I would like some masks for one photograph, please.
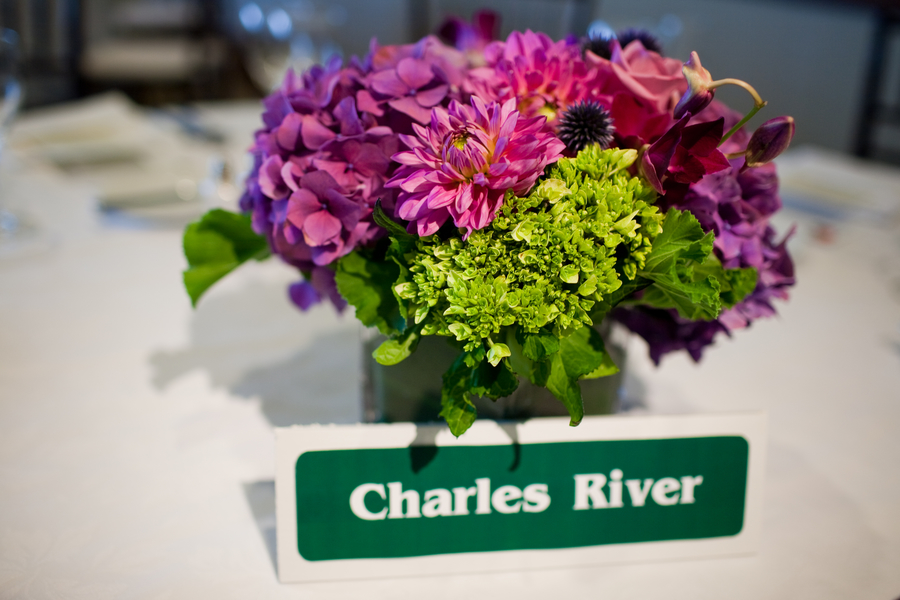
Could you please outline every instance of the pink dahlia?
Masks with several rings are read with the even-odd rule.
[[[547,118],[548,125],[555,126],[558,118],[568,107],[588,98],[590,88],[589,83],[595,79],[595,73],[582,58],[580,46],[572,39],[555,42],[545,34],[529,31],[522,32],[512,32],[505,41],[493,42],[485,48],[484,54],[487,66],[470,70],[465,90],[482,98],[489,98],[503,101],[516,97],[518,110],[528,117],[541,115]]]
[[[432,235],[452,216],[455,226],[467,229],[466,238],[473,230],[482,229],[494,219],[508,189],[520,197],[529,191],[546,166],[558,160],[566,145],[545,129],[546,117],[525,118],[517,111],[515,98],[500,104],[496,102],[487,105],[477,97],[471,97],[471,107],[452,101],[448,110],[437,108],[432,111],[430,127],[414,126],[417,137],[401,135],[400,140],[411,149],[394,155],[393,159],[402,165],[385,186],[401,188],[397,200],[397,215],[410,222],[410,230],[414,227],[420,236]]]

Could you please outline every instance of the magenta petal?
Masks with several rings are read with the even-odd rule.
[[[302,310],[305,311],[321,301],[321,297],[312,284],[307,281],[302,281],[291,284],[288,289],[289,297],[294,304]]]
[[[367,90],[360,90],[357,94],[356,99],[359,110],[362,111],[368,112],[377,116],[381,116],[385,113],[380,107],[378,103]]]
[[[380,148],[374,144],[366,143],[361,145],[358,154],[352,158],[355,170],[364,176],[368,177],[377,174],[385,174],[388,170],[390,166],[390,161]]]
[[[445,85],[441,85],[427,90],[419,91],[416,95],[416,100],[422,107],[430,108],[440,103],[446,96],[450,86]]]
[[[429,83],[434,78],[434,74],[429,63],[424,60],[412,58],[405,58],[398,63],[397,68],[397,74],[402,81],[407,84],[410,89],[417,89],[422,87]]]
[[[347,307],[347,302],[338,292],[335,280],[335,273],[332,269],[324,268],[315,268],[312,273],[311,279],[313,286],[320,296],[329,298],[339,313]]]
[[[457,194],[456,189],[447,189],[440,186],[434,186],[430,191],[426,199],[426,204],[429,208],[434,209],[444,208],[452,204]]]
[[[312,256],[314,264],[321,266],[325,266],[330,264],[338,258],[347,254],[352,250],[352,246],[348,246],[340,237],[336,237],[334,240],[327,244],[312,248]]]
[[[261,192],[269,197],[276,200],[286,197],[289,192],[281,176],[281,170],[284,164],[279,156],[273,155],[266,159],[259,170],[259,184]]]
[[[291,151],[296,150],[300,135],[301,126],[303,118],[299,113],[289,113],[279,126],[276,132],[276,139],[278,143],[284,150]]]
[[[415,119],[421,123],[425,123],[429,122],[431,115],[431,111],[422,107],[413,97],[404,97],[392,100],[388,104],[393,108]]]
[[[309,190],[316,196],[320,198],[324,197],[329,189],[338,189],[340,187],[332,176],[327,171],[312,171],[303,176],[301,183],[302,188]]]
[[[346,136],[351,136],[360,135],[365,132],[358,115],[353,97],[346,97],[336,106],[333,112],[334,116],[339,120],[341,127],[341,135]]]
[[[444,208],[436,211],[431,212],[423,218],[418,220],[416,223],[416,228],[419,236],[422,237],[432,235],[437,232],[449,217],[449,213]]]
[[[453,208],[455,209],[455,214],[462,214],[471,206],[474,200],[473,193],[473,187],[471,183],[465,183],[460,185],[458,189]]]
[[[402,81],[394,70],[385,70],[371,75],[370,80],[371,88],[377,92],[386,96],[397,97],[405,96],[410,90],[409,86]]]
[[[281,170],[281,176],[286,186],[293,192],[297,191],[299,188],[299,181],[302,177],[303,173],[302,167],[294,162],[289,161],[285,162]]]
[[[329,190],[326,194],[329,213],[338,218],[341,222],[345,229],[349,230],[353,229],[360,218],[361,214],[361,208],[357,203],[347,198],[335,190]]]
[[[301,133],[304,145],[308,148],[314,150],[319,148],[336,137],[335,133],[323,125],[312,116],[307,115],[303,117],[303,123]]]
[[[288,202],[287,211],[287,220],[295,226],[299,228],[303,228],[306,218],[313,213],[323,210],[322,204],[318,198],[308,190],[302,189],[292,194]]]
[[[310,215],[305,219],[303,231],[306,242],[311,246],[320,246],[330,241],[341,232],[342,228],[341,221],[323,209]]]

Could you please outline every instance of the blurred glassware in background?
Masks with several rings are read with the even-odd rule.
[[[344,50],[335,40],[335,32],[347,22],[348,12],[344,5],[331,2],[317,3],[310,0],[236,0],[226,17],[227,26],[244,49],[245,67],[256,85],[266,91],[272,90],[281,83],[288,69],[292,68],[299,74],[314,64],[325,64],[333,55],[344,56]]]
[[[18,77],[18,34],[10,29],[1,29],[0,34],[0,102],[0,167],[3,163],[5,142],[9,129],[21,103],[22,98],[21,87]],[[19,244],[23,237],[27,237],[34,233],[34,225],[12,208],[4,206],[2,188],[0,188],[0,250],[4,250],[8,247]]]

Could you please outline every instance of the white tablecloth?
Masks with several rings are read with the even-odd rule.
[[[184,265],[177,228],[127,226],[99,214],[90,188],[35,162],[8,160],[0,179],[3,201],[27,207],[50,240],[48,244],[0,259],[0,598],[139,599],[514,597],[894,599],[900,595],[900,227],[888,221],[840,221],[813,237],[817,221],[805,213],[787,213],[780,221],[796,220],[800,226],[795,253],[799,284],[779,316],[719,342],[698,367],[682,356],[665,358],[661,369],[652,367],[640,340],[630,342],[629,394],[649,411],[666,413],[768,410],[770,434],[761,547],[757,556],[449,577],[291,585],[278,584],[274,566],[273,425],[358,421],[359,331],[351,315],[338,317],[326,306],[303,315],[289,305],[284,288],[296,275],[276,261],[248,265],[218,286],[193,311],[179,281]],[[235,109],[207,107],[206,116],[224,126],[234,122]],[[237,128],[235,144],[244,145],[250,133]]]

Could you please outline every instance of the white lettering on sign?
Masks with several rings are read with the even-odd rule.
[[[383,484],[367,483],[359,486],[352,491],[350,498],[350,506],[353,513],[358,517],[365,520],[384,520],[387,514],[387,507],[376,513],[373,513],[368,510],[365,503],[365,498],[368,493],[373,492],[377,493],[383,500],[386,499],[385,489]]]
[[[655,481],[649,478],[643,480],[635,479],[624,480],[624,482],[632,507],[644,507],[648,496],[659,506],[669,506],[677,504],[691,504],[695,502],[694,490],[703,483],[703,476],[685,476],[678,479],[671,477],[665,477]],[[621,469],[613,469],[608,476],[600,473],[574,475],[575,483],[575,499],[573,510],[581,510],[607,508],[619,508],[625,506],[623,499],[623,480],[624,474]],[[604,492],[604,486],[608,489],[609,498]]]
[[[472,487],[457,487],[450,490],[439,488],[425,491],[421,499],[425,501],[420,507],[420,493],[414,489],[404,490],[401,482],[387,482],[387,493],[384,484],[366,483],[355,488],[350,494],[350,508],[354,515],[365,520],[376,520],[406,518],[462,516],[470,514],[469,498],[475,497],[474,515],[490,514],[494,511],[503,514],[513,514],[521,512],[534,513],[544,512],[550,505],[551,501],[547,484],[539,483],[530,484],[523,489],[513,485],[503,485],[492,491],[490,478],[477,478]],[[373,513],[366,505],[366,496],[371,493],[377,494],[383,502],[383,509]]]
[[[365,520],[462,516],[473,514],[482,515],[496,512],[501,514],[538,513],[547,510],[551,503],[548,484],[534,483],[521,488],[514,485],[503,485],[492,490],[490,478],[479,478],[474,480],[475,485],[450,489],[438,488],[425,491],[423,495],[412,489],[404,490],[401,482],[377,483],[364,483],[355,488],[350,495],[350,508],[354,515]],[[664,477],[657,480],[650,478],[625,480],[623,471],[617,468],[610,471],[609,475],[599,473],[574,475],[575,485],[575,498],[573,510],[620,508],[626,506],[625,497],[633,507],[644,507],[649,497],[658,506],[696,503],[695,491],[703,482],[703,476]],[[374,493],[381,499],[380,510],[372,512],[366,504],[366,497]]]

